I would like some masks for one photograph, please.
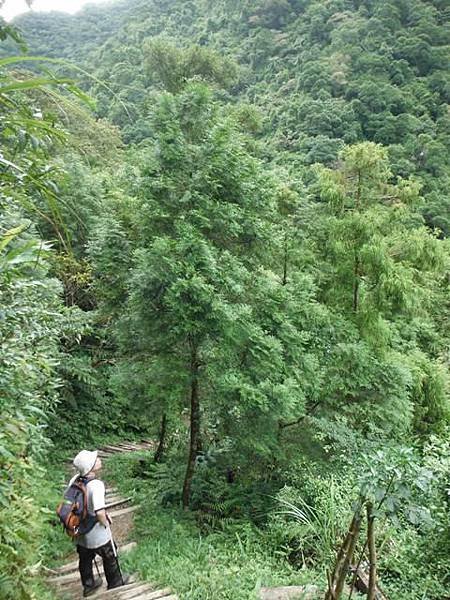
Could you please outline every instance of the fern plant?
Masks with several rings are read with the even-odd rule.
[[[294,488],[285,486],[276,497],[276,501],[279,506],[271,516],[270,530],[275,542],[291,561],[306,565],[312,561],[325,562],[332,556],[342,530],[342,490],[333,476],[327,478],[326,485],[318,477],[315,501],[314,505],[303,498],[301,494]]]

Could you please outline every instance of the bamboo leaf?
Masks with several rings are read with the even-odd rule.
[[[12,228],[5,232],[3,238],[0,242],[0,252],[4,250],[4,249],[13,239],[19,235],[27,228],[27,224],[23,224],[16,227]]]
[[[8,85],[0,86],[0,94],[10,93],[8,92],[30,89],[35,89],[45,85],[66,84],[72,83],[72,81],[68,78],[57,79],[53,78],[41,78],[37,77],[23,81],[16,81]]]

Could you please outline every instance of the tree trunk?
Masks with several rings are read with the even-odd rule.
[[[353,311],[356,313],[358,309],[359,299],[360,273],[360,257],[358,251],[359,250],[355,250],[354,265],[354,272],[353,295]],[[361,170],[358,170],[357,179],[357,187],[355,203],[355,207],[357,212],[359,212],[361,206],[362,184],[362,175]]]
[[[359,532],[361,520],[361,513],[359,507],[354,514],[347,534],[339,550],[333,573],[329,580],[328,590],[325,596],[325,600],[339,600],[344,587],[345,581],[354,552]]]
[[[159,441],[157,449],[154,456],[154,463],[160,463],[162,459],[164,451],[166,437],[167,429],[167,417],[165,412],[162,417],[159,436]]]
[[[371,503],[367,503],[367,533],[369,556],[369,580],[367,596],[367,600],[375,600],[376,596],[377,579],[376,564],[376,555],[375,538],[374,523],[375,517],[373,511],[373,506]]]
[[[287,283],[288,263],[288,246],[287,233],[285,233],[284,240],[284,250],[283,269],[283,273],[282,284],[284,287]]]
[[[354,265],[354,273],[353,296],[353,312],[358,312],[359,297],[360,275],[360,261],[359,256],[357,252],[355,252]]]
[[[203,443],[202,438],[199,430],[199,434],[198,436],[196,454],[197,456],[203,454]]]
[[[355,514],[355,518],[353,522],[353,526],[350,532],[350,539],[348,552],[344,558],[341,575],[339,579],[336,584],[335,593],[336,600],[340,599],[344,586],[345,582],[353,556],[359,534],[361,522],[361,514],[358,510]]]
[[[343,562],[348,552],[351,538],[350,535],[350,531],[354,525],[350,525],[350,529],[345,538],[339,549],[334,568],[333,572],[331,576],[331,584],[329,587],[333,593],[329,598],[334,598],[334,591],[336,580],[339,579],[341,572],[342,572]]]
[[[200,406],[198,390],[198,368],[199,370],[197,351],[197,347],[191,343],[191,355],[190,370],[191,378],[190,401],[190,445],[189,454],[184,482],[182,496],[182,504],[184,509],[188,509],[190,500],[192,478],[195,470],[195,464],[200,436]]]

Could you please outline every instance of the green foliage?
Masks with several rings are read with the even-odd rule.
[[[269,381],[259,383],[259,390],[251,381],[262,369],[263,361],[280,361],[278,344],[259,325],[246,290],[252,280],[257,287],[269,289],[271,275],[262,269],[264,257],[269,255],[270,217],[274,210],[269,178],[262,171],[260,164],[247,153],[245,141],[233,121],[222,114],[207,88],[197,83],[189,85],[179,96],[162,95],[154,117],[155,142],[147,155],[141,178],[138,203],[134,204],[128,234],[114,217],[107,217],[105,225],[101,224],[92,253],[99,270],[108,276],[107,264],[116,283],[113,293],[123,293],[127,299],[118,324],[117,338],[134,362],[144,353],[153,358],[147,361],[147,380],[165,377],[158,385],[163,388],[169,381],[174,393],[148,400],[164,405],[170,412],[172,399],[181,407],[192,375],[189,357],[194,352],[202,364],[198,376],[199,386],[206,391],[213,383],[216,371],[228,368],[227,381],[223,378],[217,385],[224,400],[232,390],[238,410],[266,410]],[[255,373],[245,375],[236,370],[236,355],[251,343]],[[115,301],[109,286],[104,291],[104,310],[109,311]],[[114,255],[119,246],[116,239],[112,247],[108,239],[119,234],[123,250],[120,258]],[[118,287],[122,276],[126,289]],[[151,392],[158,388],[153,383]]]
[[[343,529],[349,510],[349,498],[346,492],[343,482],[339,482],[332,476],[326,478],[320,477],[306,478],[301,489],[288,486],[283,487],[276,497],[278,505],[276,509],[272,511],[268,532],[270,541],[285,555],[289,562],[298,568],[311,567],[319,565],[327,566],[332,559],[338,541],[344,533]],[[309,496],[308,501],[304,497]]]
[[[133,472],[133,465],[136,461],[131,457],[113,458],[110,473],[124,490],[136,489],[136,498],[145,509],[140,510],[136,518],[136,532],[139,542],[137,549],[125,558],[125,568],[129,571],[138,572],[142,579],[169,586],[183,598],[195,600],[232,599],[237,597],[251,600],[262,586],[298,584],[310,582],[313,576],[307,569],[302,573],[295,572],[287,562],[283,562],[266,542],[264,534],[247,523],[221,528],[219,532],[202,533],[197,526],[193,515],[173,509],[162,509],[158,504],[154,504],[154,481],[150,479],[147,483],[140,480],[138,484]]]
[[[418,185],[412,180],[399,180],[396,186],[388,183],[390,175],[386,150],[369,142],[345,149],[341,156],[342,166],[338,171],[324,170],[321,176],[321,198],[329,203],[331,211],[329,227],[325,234],[330,236],[328,253],[337,266],[331,277],[335,281],[348,282],[347,293],[332,289],[337,301],[360,317],[362,329],[368,328],[373,337],[377,337],[376,328],[379,323],[381,338],[384,327],[381,318],[394,318],[398,312],[417,313],[423,305],[431,286],[430,276],[443,267],[443,254],[439,243],[420,223],[420,218],[408,207],[418,199]],[[427,292],[421,293],[421,277]]]
[[[435,430],[445,426],[448,418],[448,401],[446,397],[446,376],[440,366],[439,355],[424,357],[432,348],[419,333],[425,322],[431,331],[438,331],[439,325],[433,314],[433,303],[441,301],[446,259],[446,246],[424,227],[416,208],[419,190],[414,181],[401,179],[393,184],[385,149],[368,142],[343,149],[340,167],[335,170],[318,167],[319,219],[309,224],[310,239],[317,248],[319,260],[320,299],[345,318],[345,341],[338,338],[331,354],[333,361],[329,364],[327,394],[336,399],[336,390],[350,403],[358,399],[359,406],[348,404],[353,417],[362,422],[364,411],[371,407],[371,425],[384,420],[383,428],[389,429],[389,424],[408,429],[415,425],[417,432]],[[346,407],[341,405],[341,417],[350,418]],[[360,402],[369,399],[369,405]],[[355,336],[354,325],[359,330]],[[427,409],[421,408],[423,401]]]
[[[416,502],[429,488],[433,474],[429,469],[421,469],[418,458],[410,448],[391,448],[386,450],[379,450],[372,454],[362,456],[363,471],[360,480],[360,493],[362,498],[369,501],[375,506],[378,513],[386,512],[393,519],[397,514],[401,509],[413,525],[423,524],[430,525],[430,514],[427,508]]]
[[[303,583],[307,581],[308,573],[297,574],[287,565],[281,566],[278,558],[265,549],[260,534],[248,526],[229,534],[221,533],[200,537],[194,525],[178,514],[164,513],[160,511],[157,517],[149,515],[140,522],[139,528],[143,533],[151,531],[152,539],[144,538],[137,552],[127,560],[127,569],[137,569],[144,579],[168,585],[184,598],[193,600],[221,598],[230,600],[238,596],[243,599],[252,599],[261,586]]]
[[[50,244],[43,241],[38,233],[38,226],[45,222],[56,232],[63,246],[66,242],[58,209],[52,169],[48,162],[49,149],[54,141],[63,139],[63,132],[50,118],[39,110],[39,104],[29,94],[41,91],[44,85],[62,83],[49,75],[45,77],[20,76],[7,70],[17,59],[1,60],[0,113],[2,124],[2,152],[0,174],[0,303],[1,309],[0,402],[0,503],[2,508],[0,523],[0,596],[6,599],[27,599],[49,596],[37,585],[44,516],[42,489],[47,488],[44,462],[49,446],[47,427],[49,417],[57,402],[57,391],[61,384],[57,370],[62,355],[59,343],[62,336],[71,334],[70,323],[78,317],[76,311],[65,310],[61,298],[61,283],[51,275]]]
[[[37,516],[30,467],[44,464],[46,422],[61,448],[157,432],[163,415],[168,423],[163,464],[121,462],[114,475],[150,509],[138,517],[141,546],[130,560],[146,578],[169,584],[187,598],[252,597],[260,584],[323,580],[363,474],[364,494],[379,504],[387,521],[380,524],[380,576],[392,598],[441,598],[448,583],[448,446],[448,275],[448,84],[444,3],[340,0],[180,1],[126,1],[87,7],[78,16],[29,14],[17,19],[33,52],[77,59],[85,88],[97,99],[92,117],[71,97],[53,92],[53,85],[73,86],[67,77],[19,71],[18,57],[0,60],[2,238],[0,256],[6,348],[1,373],[8,391],[2,437],[7,468],[2,489],[8,513],[22,533],[27,515]],[[16,574],[25,598],[38,546],[29,543],[15,564],[11,557],[28,536],[15,540],[1,520],[0,535],[10,553],[0,565],[7,595]],[[190,477],[191,515],[180,515],[173,507],[180,499],[183,474]],[[65,551],[48,527],[45,557],[55,558]],[[14,30],[2,24],[0,36],[20,41]],[[194,435],[186,472],[184,464],[189,433]],[[57,253],[40,239],[55,239]],[[19,515],[17,497],[27,510]]]
[[[226,89],[235,82],[237,74],[237,66],[229,59],[224,59],[217,53],[206,48],[195,46],[186,49],[178,48],[163,38],[154,38],[144,47],[145,65],[145,73],[151,82],[161,83],[166,91],[173,93],[179,93],[191,79],[199,79],[211,84],[215,84]]]
[[[416,0],[399,8],[396,3],[377,0],[371,4],[334,1],[325,6],[317,0],[290,2],[283,0],[244,4],[226,0],[210,3],[198,0],[188,6],[180,0],[172,4],[170,10],[163,4],[155,2],[149,6],[141,0],[115,2],[114,9],[100,5],[87,7],[78,15],[24,15],[16,21],[24,32],[33,53],[70,58],[76,56],[87,65],[99,64],[97,75],[110,83],[118,97],[111,99],[108,91],[98,89],[99,112],[123,127],[126,139],[140,140],[151,135],[145,120],[152,81],[161,80],[162,70],[171,91],[178,90],[183,78],[199,75],[215,81],[228,79],[231,72],[217,53],[236,58],[242,72],[241,81],[234,91],[240,98],[257,104],[268,117],[265,133],[268,141],[286,160],[295,164],[332,163],[344,145],[366,140],[387,145],[395,174],[403,176],[418,175],[423,182],[427,223],[448,232],[447,218],[449,201],[445,180],[448,172],[448,118],[446,110],[449,95],[446,54],[445,11],[443,4],[434,5]],[[151,78],[146,77],[143,66],[150,50]],[[168,38],[176,39],[181,51],[163,41]],[[118,102],[119,98],[127,104],[128,116]]]
[[[395,540],[390,543],[389,551],[381,554],[379,567],[383,588],[388,595],[396,600],[400,600],[429,598],[438,600],[445,596],[448,585],[448,561],[440,555],[436,555],[436,551],[439,552],[439,546],[430,543],[430,534],[422,535],[413,528],[404,526],[395,530],[395,538],[392,531],[386,533],[386,538]]]
[[[396,523],[395,534],[391,531],[383,531],[381,545],[385,545],[384,539],[389,541],[385,551],[380,557],[380,575],[389,595],[400,600],[408,598],[441,598],[449,584],[448,550],[450,538],[448,526],[448,490],[443,472],[448,469],[448,449],[445,442],[433,436],[428,444],[424,449],[422,457],[410,450],[401,449],[378,452],[374,460],[370,458],[370,465],[365,474],[366,487],[378,502],[381,496],[385,499],[379,511],[391,515]]]
[[[58,283],[47,276],[46,250],[35,235],[23,232],[30,224],[23,223],[21,227],[8,228],[12,222],[18,223],[17,215],[8,215],[1,218],[3,237],[2,247],[1,296],[2,316],[1,335],[2,341],[0,363],[1,411],[0,446],[1,462],[0,501],[2,507],[0,525],[1,567],[0,588],[1,596],[6,599],[34,597],[30,583],[38,568],[38,550],[41,534],[42,506],[34,500],[45,479],[45,472],[41,464],[48,445],[43,429],[47,413],[55,403],[58,381],[54,376],[58,355],[58,339],[61,329],[62,312]]]

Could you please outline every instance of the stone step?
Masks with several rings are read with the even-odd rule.
[[[135,581],[122,587],[123,586],[109,590],[105,587],[106,583],[104,575],[101,571],[103,582],[103,586],[96,592],[90,596],[93,600],[157,600],[161,599],[166,600],[178,600],[178,596],[172,593],[170,588],[155,589],[154,585],[150,583],[144,583]],[[82,590],[79,579],[60,589],[60,593],[67,597],[77,600],[82,598]]]
[[[132,452],[150,450],[154,450],[154,442],[144,440],[140,442],[125,442],[116,444],[106,445],[98,449],[98,455],[102,458],[107,458],[118,453]],[[72,459],[67,459],[66,463],[72,467]]]
[[[157,600],[161,598],[165,600],[178,600],[178,596],[171,594],[171,591],[168,589],[161,590],[157,590],[153,592],[145,593],[137,598],[135,600]]]
[[[260,600],[290,600],[288,599],[297,600],[314,600],[318,598],[318,590],[317,586],[307,585],[305,586],[285,586],[270,588],[261,588],[259,595]]]
[[[118,446],[112,445],[105,445],[98,451],[106,452],[110,452],[115,454],[117,453],[121,453],[128,452],[131,450],[125,450],[125,449]]]
[[[137,599],[141,597],[143,593],[147,592],[151,592],[155,591],[154,586],[148,583],[137,582],[140,583],[133,588],[134,589],[129,589],[129,586],[124,586],[124,588],[120,589],[117,594],[117,600],[128,600]],[[107,594],[104,598],[108,598]]]
[[[124,496],[118,492],[114,492],[116,493],[109,494],[105,494],[105,496],[106,500],[110,502],[114,502],[118,500],[124,499]]]
[[[126,453],[140,451],[145,451],[153,448],[153,444],[147,443],[138,443],[140,444],[126,445],[119,445],[121,444],[116,445],[110,444],[111,445],[106,445],[99,450],[99,452],[103,452],[115,454],[120,453]]]
[[[126,451],[135,451],[141,448],[137,445],[139,444],[131,443],[118,443],[120,444],[116,444],[116,446],[122,448]]]
[[[77,569],[68,573],[54,577],[49,577],[47,580],[50,584],[61,587],[74,582],[79,582],[80,578],[80,575]],[[103,566],[97,563],[99,567],[99,571],[102,576],[103,573]],[[94,566],[94,571],[96,575],[96,570]]]
[[[94,597],[100,600],[111,600],[112,596],[116,600],[140,600],[142,595],[157,592],[154,585],[148,582],[136,582],[133,584],[118,588],[114,590],[105,590]],[[164,594],[166,590],[161,590]]]
[[[119,495],[114,496],[110,497],[105,496],[105,506],[114,504],[114,505],[126,502],[129,502],[129,498],[125,497]]]
[[[136,580],[135,576],[130,577],[130,583],[123,587],[115,588],[112,590],[107,590],[106,583],[106,579],[103,572],[101,570],[102,582],[102,586],[89,597],[100,600],[113,600],[117,598],[117,591],[137,585],[141,585]],[[64,587],[58,588],[58,597],[60,593],[64,598],[69,597],[74,600],[81,600],[83,597],[81,581],[79,580],[71,582]]]

